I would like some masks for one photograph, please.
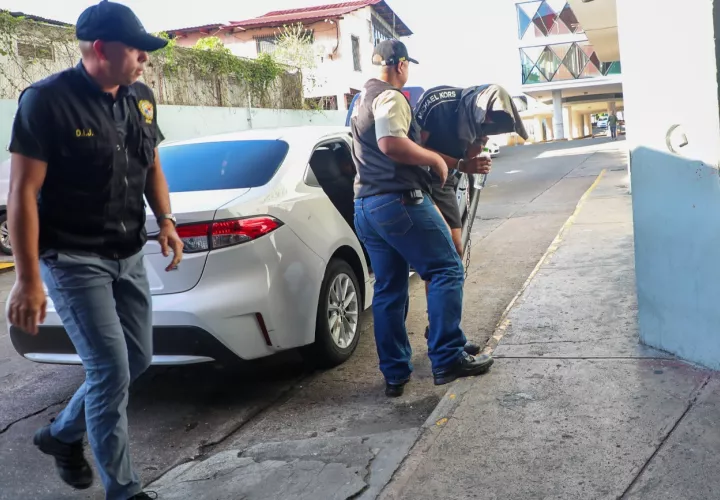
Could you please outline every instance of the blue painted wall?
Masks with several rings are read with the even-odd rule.
[[[631,152],[636,266],[639,322],[641,341],[647,345],[667,351],[687,360],[720,370],[720,179],[717,169],[703,163],[641,146]]]

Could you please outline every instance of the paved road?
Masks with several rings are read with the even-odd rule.
[[[138,469],[147,481],[156,478],[173,465],[227,449],[243,448],[259,443],[317,437],[352,437],[420,427],[444,392],[433,386],[422,333],[426,324],[423,286],[416,281],[412,288],[411,312],[408,325],[414,350],[415,378],[402,399],[388,401],[382,394],[383,383],[377,368],[370,314],[357,353],[347,364],[329,372],[311,373],[293,353],[247,366],[225,367],[210,366],[152,369],[134,385],[129,409],[133,455]],[[599,139],[503,149],[483,195],[473,234],[472,261],[466,286],[464,324],[468,336],[482,343],[490,336],[504,308],[515,295],[602,166],[603,150],[623,145]],[[35,453],[29,441],[35,429],[51,420],[83,379],[80,368],[32,364],[14,354],[2,317],[0,329],[0,499],[21,498],[47,499],[102,498],[99,488],[79,495],[63,487],[54,476],[51,461]],[[3,307],[14,278],[13,274],[0,275],[0,300]]]

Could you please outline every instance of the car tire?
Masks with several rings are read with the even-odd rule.
[[[12,255],[12,249],[9,237],[9,234],[7,226],[7,213],[3,213],[0,217],[0,253],[7,255]]]
[[[303,357],[315,367],[324,369],[336,367],[348,360],[356,349],[359,341],[361,326],[362,298],[357,278],[351,266],[343,260],[337,259],[332,259],[327,267],[321,288],[316,321],[315,339],[314,343],[302,349]],[[338,309],[338,292],[346,293],[343,302],[349,304]],[[342,332],[330,326],[334,316],[338,317],[334,321],[338,328],[343,328]],[[352,335],[348,334],[348,330],[352,330]],[[342,290],[347,287],[346,291]]]

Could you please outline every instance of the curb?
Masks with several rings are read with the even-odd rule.
[[[510,325],[509,314],[522,296],[544,264],[559,248],[566,232],[574,223],[590,195],[596,188],[602,179],[607,174],[607,169],[602,169],[600,173],[595,180],[582,196],[578,202],[574,211],[561,228],[554,239],[549,246],[517,293],[509,303],[501,315],[492,336],[489,339],[483,352],[485,354],[491,354],[501,341]]]
[[[0,265],[0,275],[12,272],[15,270],[15,264],[13,263],[3,263],[1,264]]]
[[[434,443],[474,382],[471,378],[457,380],[449,385],[448,390],[420,429],[420,435],[406,457],[389,482],[377,498],[383,500],[393,500],[398,498],[422,461],[426,453]],[[509,315],[538,273],[541,268],[558,249],[566,232],[574,223],[589,197],[606,174],[608,169],[603,169],[592,184],[580,198],[573,213],[565,222],[516,295],[512,299],[501,315],[493,334],[487,343],[483,353],[490,355],[501,341],[510,325]],[[421,451],[416,456],[412,456],[415,450]]]

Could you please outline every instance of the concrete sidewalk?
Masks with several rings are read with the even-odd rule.
[[[535,499],[582,500],[589,499],[706,500],[720,497],[720,426],[717,415],[720,408],[720,379],[712,372],[679,361],[664,353],[638,345],[631,200],[627,192],[627,176],[620,156],[616,156],[583,199],[508,312],[492,341],[497,362],[488,376],[456,382],[426,425],[424,432],[380,499]]]
[[[292,498],[313,500],[340,499],[523,499],[586,500],[592,499],[703,500],[719,498],[720,430],[717,417],[720,406],[720,380],[715,374],[640,345],[637,332],[632,219],[624,154],[607,150],[584,161],[581,168],[589,172],[606,168],[582,200],[506,312],[487,348],[498,358],[489,375],[454,383],[423,427],[345,437],[312,434],[309,439],[265,443],[228,449],[201,461],[192,461],[173,469],[150,487],[163,499],[207,498],[215,500]]]

